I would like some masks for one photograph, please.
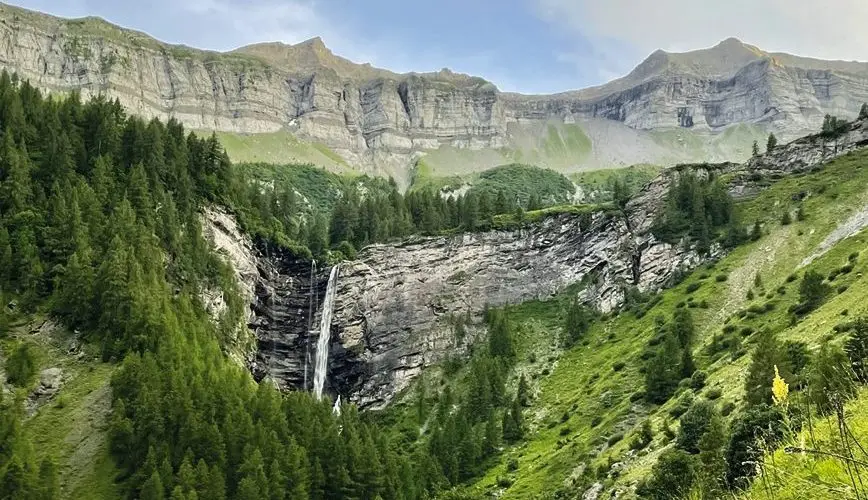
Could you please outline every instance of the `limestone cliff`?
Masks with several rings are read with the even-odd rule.
[[[402,75],[349,61],[332,54],[319,38],[291,46],[275,43],[254,45],[222,54],[163,44],[143,34],[119,28],[97,19],[64,20],[0,4],[0,67],[14,70],[41,88],[54,92],[80,89],[85,95],[104,94],[118,98],[130,111],[146,117],[175,117],[191,128],[251,134],[284,130],[303,140],[325,146],[352,165],[373,173],[390,173],[406,181],[414,159],[432,150],[490,151],[490,156],[465,158],[466,168],[478,169],[517,159],[563,168],[644,162],[715,161],[745,157],[753,137],[734,137],[720,132],[734,124],[751,124],[776,131],[784,137],[795,137],[817,129],[827,112],[851,119],[868,97],[868,64],[821,61],[765,52],[730,38],[713,48],[681,54],[655,52],[629,75],[600,87],[548,96],[533,96],[503,93],[483,79],[448,72]],[[547,124],[577,125],[578,139],[564,135],[553,148]],[[566,150],[556,159],[550,152],[565,144]],[[687,137],[658,132],[673,131],[690,131]],[[461,163],[453,155],[446,164]]]
[[[456,316],[479,322],[483,308],[548,298],[574,283],[585,282],[582,299],[606,312],[623,303],[625,287],[634,286],[642,290],[656,290],[665,284],[677,270],[695,267],[701,260],[692,250],[656,241],[648,230],[675,170],[647,185],[644,192],[630,203],[624,213],[610,211],[552,216],[515,230],[501,230],[445,237],[417,238],[395,244],[371,245],[359,253],[358,260],[341,264],[334,311],[327,391],[347,397],[365,407],[383,406],[425,367],[438,362],[449,352],[461,352],[467,345],[454,337],[450,322]],[[239,271],[242,289],[252,291],[249,324],[258,339],[257,355],[251,366],[256,377],[269,377],[284,388],[309,388],[312,374],[310,359],[319,334],[317,330],[329,270],[262,244],[221,236],[238,233],[230,216],[212,209],[205,214],[206,234],[219,236],[211,239],[238,269],[249,270],[253,261],[258,272]]]

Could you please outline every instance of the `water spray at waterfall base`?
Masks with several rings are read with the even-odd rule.
[[[331,323],[337,286],[337,282],[339,266],[335,264],[330,273],[327,288],[322,310],[320,325],[320,331],[315,354],[314,389],[314,395],[318,400],[322,399],[322,395],[328,366],[328,354],[331,335]]]

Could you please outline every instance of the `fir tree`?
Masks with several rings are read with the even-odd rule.
[[[772,133],[770,133],[768,137],[766,152],[770,152],[775,149],[778,143],[776,136]]]

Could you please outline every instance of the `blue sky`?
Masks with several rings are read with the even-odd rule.
[[[486,78],[503,90],[533,93],[546,93],[581,88],[605,82],[626,73],[656,48],[679,51],[710,46],[732,35],[768,50],[783,51],[825,58],[868,60],[868,32],[863,25],[868,16],[868,0],[827,0],[822,10],[807,0],[502,0],[137,0],[10,0],[16,5],[67,17],[97,15],[123,26],[138,29],[164,41],[217,50],[226,50],[261,41],[297,42],[320,35],[328,47],[341,56],[400,72],[437,70],[444,67]]]

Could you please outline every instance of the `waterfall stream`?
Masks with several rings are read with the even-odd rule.
[[[330,273],[325,296],[323,303],[320,325],[320,331],[316,349],[315,357],[314,386],[314,394],[317,399],[321,399],[326,377],[328,365],[328,356],[331,333],[331,322],[337,285],[339,266],[335,264]]]

